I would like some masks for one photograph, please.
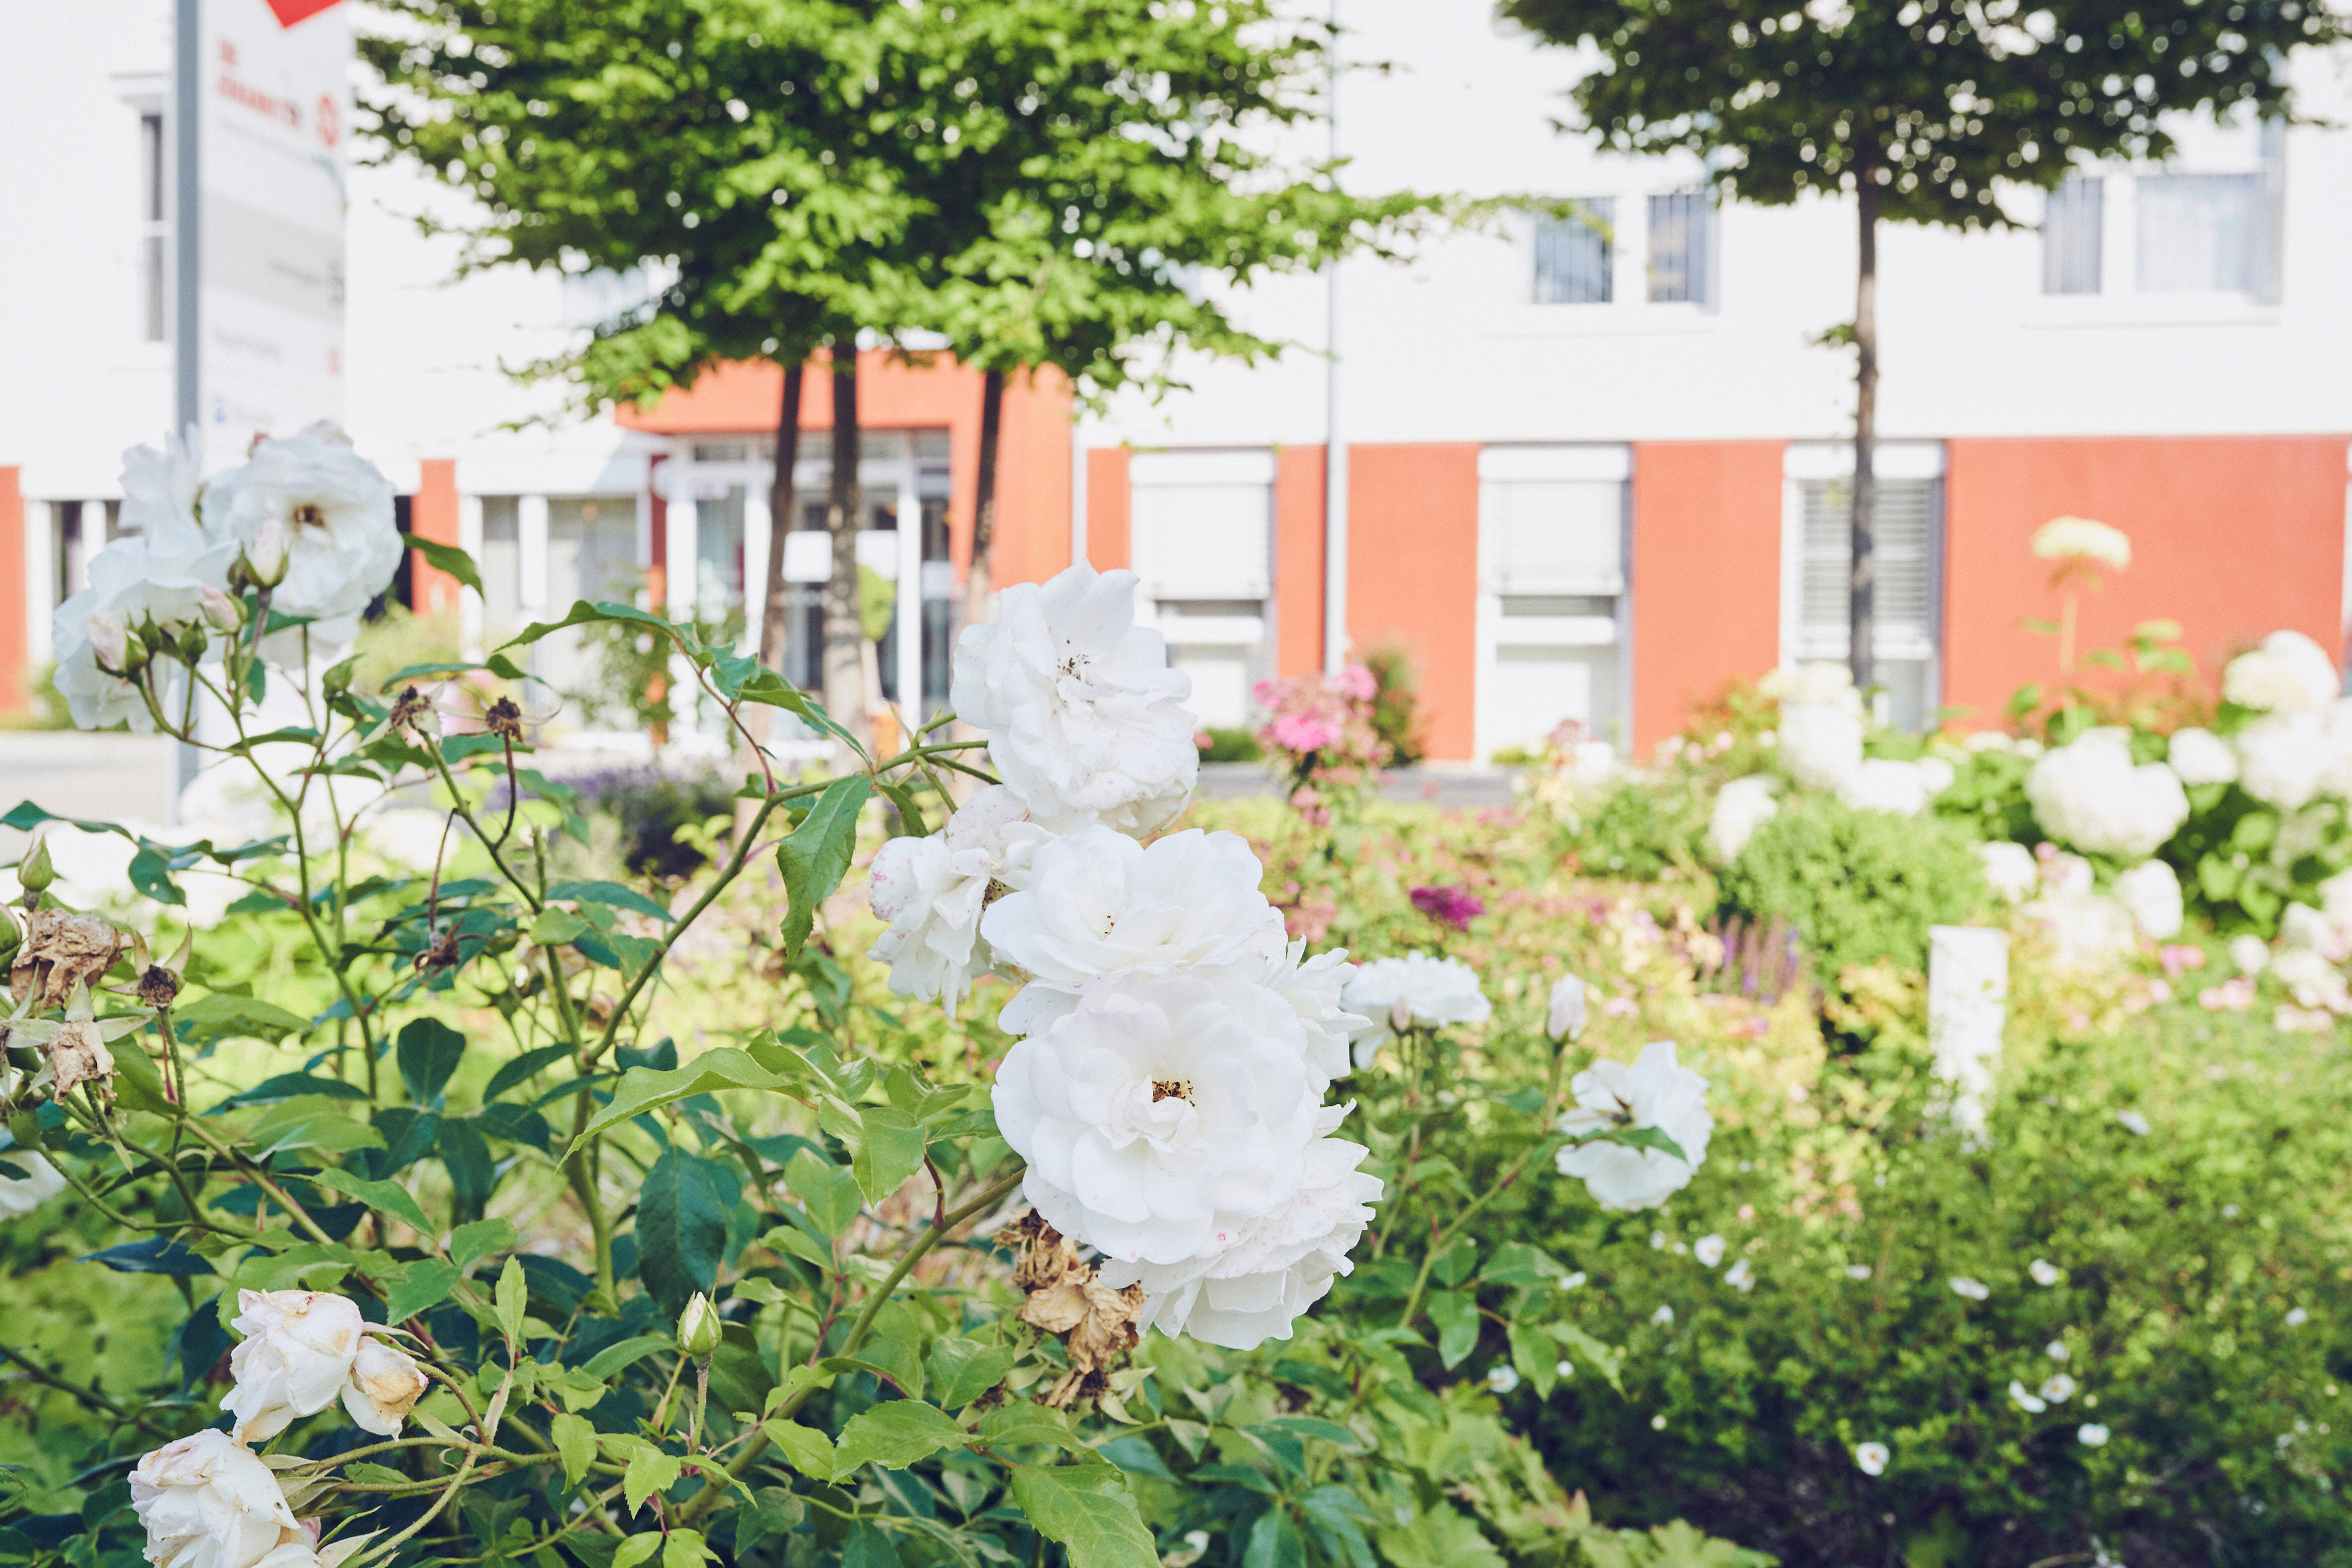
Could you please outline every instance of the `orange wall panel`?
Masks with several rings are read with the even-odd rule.
[[[455,459],[429,458],[421,461],[419,486],[411,501],[411,531],[414,535],[455,548],[459,541],[458,495]],[[457,611],[459,602],[459,585],[453,576],[429,564],[421,553],[415,553],[411,563],[412,606],[421,616]]]
[[[1125,447],[1087,450],[1087,559],[1097,571],[1131,567],[1131,532],[1130,449]]]
[[[26,571],[26,508],[22,495],[19,468],[0,466],[0,712],[20,712],[29,710],[27,631],[25,617],[31,614]]]
[[[2030,554],[2031,535],[2054,516],[2078,515],[2107,522],[2132,537],[2133,565],[2083,599],[2078,648],[2121,647],[2136,624],[2155,618],[2177,619],[2209,689],[2226,658],[2276,628],[2300,629],[2331,650],[2341,648],[2347,437],[2329,437],[1954,439],[1948,446],[1945,701],[1972,710],[1964,723],[1996,722],[2016,688],[2056,675],[2054,642],[2022,629],[2026,618],[2056,619],[2060,602],[2049,586],[2051,564]]]
[[[1429,755],[1435,760],[1470,760],[1474,746],[1477,574],[1478,448],[1476,444],[1351,446],[1349,456],[1348,629],[1354,658],[1389,643],[1404,647],[1419,673],[1419,725]]]
[[[1286,679],[1322,668],[1325,611],[1326,447],[1316,445],[1281,447],[1277,452],[1273,502],[1277,673]]]
[[[1633,458],[1631,587],[1633,599],[1633,753],[1639,756],[1684,726],[1694,705],[1711,697],[1733,678],[1762,676],[1778,662],[1783,444],[1774,441],[1637,443]]]
[[[1070,393],[1066,381],[1049,369],[1007,384],[1000,448],[997,583],[1036,580],[1048,563],[1067,564]],[[868,430],[945,428],[950,433],[950,551],[961,575],[969,563],[976,503],[982,374],[942,355],[909,361],[873,350],[858,355],[860,426]],[[777,426],[784,375],[772,362],[742,362],[712,366],[688,388],[668,393],[649,411],[624,404],[614,416],[623,426],[674,436],[772,434]],[[804,379],[799,427],[804,432],[832,429],[831,374],[828,362],[820,355],[810,362]]]

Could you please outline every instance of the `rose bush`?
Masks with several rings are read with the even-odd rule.
[[[1440,1007],[1386,1010],[1397,1045],[1359,1068],[1346,958],[1288,931],[1253,842],[1209,830],[1145,839],[1183,806],[1194,766],[1182,680],[1133,619],[1133,577],[1086,569],[1004,593],[1004,619],[964,634],[952,684],[984,740],[943,741],[944,716],[894,756],[872,756],[754,659],[631,605],[576,604],[558,626],[624,625],[667,642],[713,713],[741,734],[748,706],[779,706],[841,743],[839,776],[789,780],[749,738],[740,812],[683,831],[711,857],[691,880],[659,882],[594,859],[579,795],[536,767],[509,649],[358,681],[338,623],[383,589],[400,552],[380,475],[316,434],[199,485],[169,456],[145,458],[131,488],[215,542],[200,594],[173,610],[119,584],[158,567],[126,541],[92,564],[112,591],[92,657],[119,706],[205,752],[216,824],[156,838],[20,805],[4,821],[38,835],[10,887],[1,1249],[11,1281],[0,1554],[42,1563],[320,1564],[530,1560],[541,1568],[1021,1562],[1143,1568],[1159,1562],[1474,1563],[1501,1548],[1649,1563],[1709,1546],[1687,1529],[1625,1536],[1603,1525],[1454,1373],[1466,1305],[1453,1257],[1488,1197],[1461,1201],[1462,1099],[1491,1042],[1477,974]],[[1498,1194],[1580,1148],[1661,1149],[1670,1134],[1633,1115],[1562,1128],[1568,1074],[1479,1115],[1475,1136],[1502,1139]],[[51,849],[111,837],[126,846],[121,881],[73,908]],[[1322,1317],[1374,1266],[1378,1326]],[[1561,1329],[1546,1354],[1608,1357],[1608,1346]],[[418,543],[446,571],[475,580],[463,552]]]

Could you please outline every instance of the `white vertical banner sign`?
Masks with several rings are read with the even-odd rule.
[[[194,217],[194,244],[183,246],[181,291],[180,353],[194,361],[181,366],[182,416],[200,424],[208,470],[241,459],[257,435],[287,435],[320,419],[341,423],[344,404],[346,149],[352,120],[352,40],[345,8],[335,0],[181,0],[180,124],[194,135],[182,157],[181,222]]]

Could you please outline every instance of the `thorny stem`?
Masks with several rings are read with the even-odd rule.
[[[1537,1154],[1556,1147],[1560,1139],[1551,1133],[1532,1143],[1433,1238],[1397,1324],[1408,1328],[1416,1317],[1434,1264],[1451,1242],[1486,1205],[1509,1188]]]
[[[969,1202],[948,1214],[946,1225],[931,1227],[905,1251],[888,1276],[875,1289],[867,1303],[845,1339],[838,1353],[848,1357],[863,1345],[879,1311],[915,1264],[945,1239],[951,1230],[999,1203],[1018,1185],[1025,1173],[1025,1165],[990,1185]],[[677,1517],[681,1526],[698,1518],[728,1493],[724,1484],[712,1484],[682,1505]],[[768,1444],[763,1433],[754,1436],[725,1468],[730,1479],[741,1477]],[[815,1391],[812,1385],[783,1401],[772,1418],[788,1421]]]
[[[132,1423],[152,1436],[164,1436],[165,1433],[148,1420],[142,1411],[133,1412],[98,1390],[97,1385],[83,1388],[32,1361],[22,1352],[5,1344],[0,1344],[0,1356],[13,1360],[33,1380],[67,1394],[95,1409]]]

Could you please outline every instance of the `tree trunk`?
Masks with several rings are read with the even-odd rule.
[[[1880,208],[1880,191],[1875,180],[1875,159],[1866,158],[1858,163],[1859,259],[1853,336],[1857,352],[1857,397],[1852,503],[1852,563],[1850,620],[1850,668],[1856,689],[1868,689],[1874,681],[1874,497],[1875,395],[1878,374],[1875,305],[1877,278],[1875,236]]]
[[[831,353],[833,405],[830,478],[825,524],[832,540],[832,572],[824,598],[823,698],[834,719],[863,742],[871,735],[866,712],[857,552],[862,508],[858,474],[861,449],[855,342],[835,344]]]
[[[796,363],[786,367],[780,406],[771,496],[771,533],[759,645],[762,662],[782,674],[788,641],[787,611],[788,585],[784,573],[784,537],[796,521],[794,477],[805,366]]]
[[[992,370],[984,374],[977,463],[975,521],[961,624],[977,626],[993,617],[992,546],[995,525],[997,480],[1004,380],[1003,372]]]

